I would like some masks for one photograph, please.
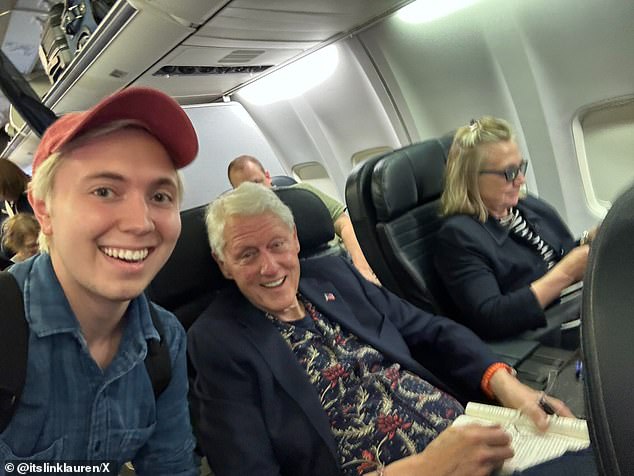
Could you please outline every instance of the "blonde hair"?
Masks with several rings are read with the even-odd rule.
[[[444,189],[441,198],[441,214],[447,216],[462,214],[473,216],[485,223],[488,217],[488,211],[481,198],[478,179],[482,164],[487,156],[487,145],[500,142],[513,141],[514,137],[511,127],[507,122],[501,119],[489,116],[484,116],[477,120],[472,120],[470,124],[458,129],[449,152],[444,182]]]
[[[208,206],[206,214],[206,223],[210,245],[213,252],[219,259],[224,260],[224,250],[225,246],[224,231],[227,220],[232,216],[250,216],[259,215],[267,212],[276,215],[292,231],[296,227],[291,210],[279,198],[273,190],[262,185],[250,182],[244,182],[236,188],[221,195]]]
[[[18,213],[5,220],[2,225],[2,247],[16,254],[24,252],[25,244],[30,236],[37,237],[40,230],[39,224],[35,217],[29,213]]]
[[[67,143],[58,151],[53,153],[40,164],[37,168],[29,185],[30,192],[35,199],[44,200],[48,211],[51,201],[54,185],[54,180],[60,165],[64,157],[69,155],[72,151],[80,147],[90,140],[127,128],[138,128],[148,131],[141,122],[133,120],[119,120],[91,130]],[[50,247],[49,237],[40,230],[38,241],[40,252],[48,254]],[[181,176],[179,171],[177,171],[177,190],[179,203],[182,201],[184,188]]]

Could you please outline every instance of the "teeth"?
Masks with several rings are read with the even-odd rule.
[[[282,284],[284,280],[284,278],[280,278],[279,280],[272,282],[266,283],[262,283],[262,286],[269,288],[277,287],[278,286]]]
[[[139,250],[122,249],[114,248],[101,248],[102,251],[108,256],[122,260],[132,262],[136,262],[141,261],[145,259],[149,253],[149,250],[146,248]]]

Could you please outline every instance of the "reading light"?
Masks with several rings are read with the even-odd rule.
[[[398,10],[397,17],[408,23],[426,23],[449,15],[457,11],[465,8],[477,2],[477,0],[444,0],[440,1],[432,0],[418,0]]]
[[[297,97],[318,85],[332,75],[338,63],[339,55],[336,45],[330,45],[258,80],[240,90],[239,94],[247,101],[253,104],[262,105],[268,104]]]

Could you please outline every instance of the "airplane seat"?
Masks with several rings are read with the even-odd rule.
[[[404,298],[426,310],[451,315],[449,301],[434,268],[433,259],[435,236],[441,225],[443,220],[439,213],[440,198],[443,188],[443,178],[446,160],[446,152],[439,140],[432,139],[405,147],[383,157],[374,166],[371,179],[371,196],[377,219],[376,230],[379,245],[393,272],[401,279]]]
[[[292,177],[284,175],[279,175],[271,177],[271,182],[274,187],[290,186],[293,185],[297,184],[297,181]]]
[[[319,197],[310,190],[292,187],[279,187],[274,190],[277,195],[292,211],[297,229],[298,239],[300,243],[299,259],[310,259],[328,255],[342,255],[346,252],[339,246],[333,246],[329,243],[335,238],[334,225],[328,209]]]
[[[206,308],[211,302],[216,293],[228,282],[224,277],[212,256],[208,241],[205,220],[206,204],[198,207],[181,212],[181,221],[182,227],[181,234],[169,259],[150,284],[147,290],[148,297],[154,302],[175,314],[186,330],[190,327],[193,322]]]
[[[634,186],[620,196],[613,204],[602,224],[597,236],[593,241],[584,281],[582,312],[582,351],[584,358],[585,395],[588,412],[590,434],[601,475],[628,475],[634,466],[634,452],[632,448],[632,428],[634,424],[634,413],[631,401],[631,390],[634,386],[634,355],[631,350],[634,339],[634,320],[631,313],[634,308],[634,294],[631,289],[634,278],[634,221],[631,216],[634,205]]]
[[[8,268],[10,266],[14,263],[0,254],[0,271],[1,271]]]
[[[345,195],[347,210],[360,246],[368,263],[381,282],[383,286],[402,297],[403,293],[400,282],[387,262],[379,244],[376,228],[377,219],[376,212],[372,201],[371,180],[373,169],[377,162],[392,152],[384,154],[367,159],[354,167],[347,178],[345,188]]]

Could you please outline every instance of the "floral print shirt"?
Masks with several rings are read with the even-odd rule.
[[[375,470],[379,464],[386,464],[421,451],[464,410],[455,399],[411,372],[401,369],[398,363],[390,362],[377,350],[327,319],[300,295],[300,299],[307,311],[307,317],[291,323],[280,321],[268,315],[293,351],[318,393],[323,407],[328,416],[339,453],[340,462],[345,475],[359,475]]]

